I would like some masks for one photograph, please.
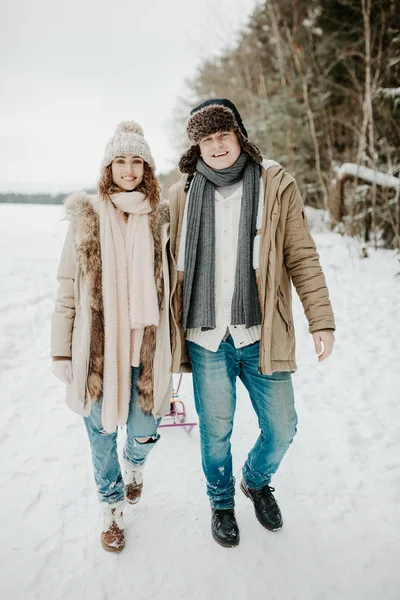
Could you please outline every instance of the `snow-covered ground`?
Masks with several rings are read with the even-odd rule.
[[[215,543],[210,536],[210,514],[200,462],[198,428],[189,434],[182,428],[162,429],[162,439],[146,467],[144,496],[138,505],[126,508],[126,548],[121,555],[106,554],[99,545],[100,519],[86,435],[82,420],[64,405],[62,384],[52,376],[49,355],[49,321],[55,295],[55,273],[67,223],[61,223],[62,207],[0,205],[0,370],[1,410],[0,599],[5,600],[205,600],[210,598],[241,600],[256,598],[272,600],[387,600],[400,598],[400,453],[399,376],[400,340],[399,310],[400,266],[394,252],[370,251],[370,259],[359,259],[356,241],[318,230],[315,235],[330,290],[337,321],[336,347],[332,358],[318,365],[299,301],[294,302],[299,370],[294,377],[300,426],[293,445],[273,481],[285,522],[283,530],[274,534],[263,529],[255,519],[251,503],[238,490],[236,511],[241,533],[240,547],[226,550]],[[241,466],[257,434],[256,419],[245,391],[240,387],[233,443],[235,474],[239,483]],[[180,395],[194,419],[190,376],[184,377]]]

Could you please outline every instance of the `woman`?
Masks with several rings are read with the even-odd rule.
[[[142,470],[147,457],[158,441],[157,428],[161,417],[168,409],[171,396],[170,352],[168,312],[169,282],[166,255],[168,208],[159,204],[160,196],[154,161],[140,125],[133,121],[121,122],[107,145],[101,166],[101,174],[96,197],[77,192],[66,199],[65,206],[70,225],[62,253],[57,276],[59,284],[55,310],[52,316],[51,353],[53,360],[53,373],[67,385],[67,404],[76,412],[83,415],[91,448],[95,479],[104,514],[101,542],[105,550],[119,553],[124,547],[123,510],[124,498],[133,505],[140,499],[143,485]],[[117,428],[125,425],[127,433],[121,468],[117,453]]]

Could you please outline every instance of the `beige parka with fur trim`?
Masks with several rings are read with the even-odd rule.
[[[101,263],[99,217],[94,207],[99,198],[76,192],[65,200],[66,217],[70,223],[60,260],[57,275],[59,285],[55,307],[51,321],[51,357],[71,357],[73,380],[66,393],[66,403],[75,412],[84,416],[89,415],[93,404],[101,395],[104,349],[104,330],[101,276]],[[141,372],[138,383],[139,403],[143,411],[150,412],[156,417],[160,417],[168,411],[171,398],[172,380],[168,301],[169,297],[169,275],[166,248],[169,237],[168,209],[167,205],[160,205],[151,213],[150,222],[155,252],[155,278],[159,302],[160,322],[158,327],[146,327],[141,350]]]

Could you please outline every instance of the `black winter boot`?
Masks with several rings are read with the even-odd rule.
[[[234,547],[238,545],[240,540],[239,530],[235,516],[234,509],[212,509],[212,535],[216,542],[222,546],[227,547]]]
[[[260,523],[267,529],[271,531],[276,531],[282,528],[283,524],[281,513],[278,505],[272,493],[276,490],[268,485],[264,486],[261,490],[255,490],[248,488],[243,478],[240,487],[243,492],[253,503],[256,516]]]

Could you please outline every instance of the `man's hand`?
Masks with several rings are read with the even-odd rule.
[[[331,355],[335,340],[334,333],[331,331],[322,330],[312,333],[316,353],[318,356],[318,361],[321,362]]]

